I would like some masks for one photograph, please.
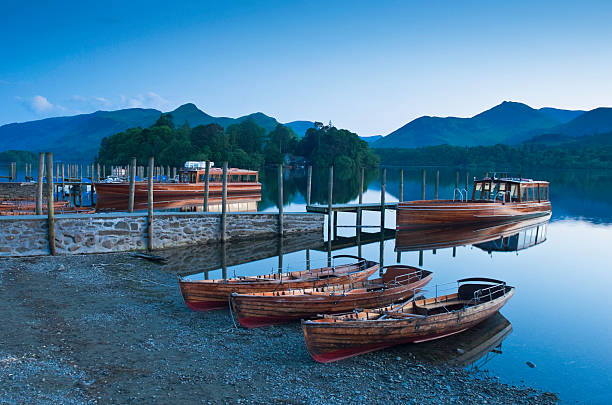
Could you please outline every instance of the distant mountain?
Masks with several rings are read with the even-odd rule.
[[[369,144],[371,144],[383,138],[383,136],[381,135],[374,135],[372,136],[360,136],[359,138],[365,141]]]
[[[381,148],[410,148],[443,144],[462,146],[491,145],[499,143],[517,143],[532,137],[536,131],[547,129],[557,126],[560,122],[539,111],[521,103],[505,101],[501,104],[470,118],[462,118],[450,117],[444,118],[424,116],[412,121],[374,143],[372,147]]]
[[[599,133],[603,133],[612,131],[612,108],[608,108],[600,107],[580,115],[576,118],[556,128],[554,132],[570,136],[576,136],[591,135]]]
[[[284,125],[292,129],[300,138],[304,137],[305,134],[308,129],[314,127],[314,122],[310,121],[294,121],[284,124]]]
[[[130,128],[151,126],[159,117],[162,112],[155,109],[141,109],[135,108],[112,111],[99,111],[89,114],[84,114],[73,116],[51,118],[21,123],[14,123],[0,126],[0,152],[7,150],[48,151],[53,152],[56,160],[84,161],[93,159],[99,150],[101,140],[106,137]],[[187,103],[170,112],[173,118],[173,122],[178,126],[188,123],[191,127],[216,123],[224,127],[250,119],[268,131],[273,130],[279,123],[276,119],[260,112],[255,113],[236,118],[222,117],[214,117],[200,110],[193,103]],[[295,121],[285,125],[292,128],[299,136],[303,136],[307,129],[315,124],[309,121]]]
[[[568,122],[572,120],[586,112],[582,110],[567,110],[545,107],[538,110],[553,119],[563,124]]]
[[[416,119],[372,144],[376,148],[411,148],[447,144],[457,146],[483,146],[497,144],[518,144],[523,142],[553,145],[569,141],[566,137],[577,137],[612,131],[612,108],[599,108],[589,111],[542,108],[537,110],[521,103],[506,101],[471,118],[461,118],[449,117],[445,118],[424,116]]]
[[[12,149],[16,150],[43,151],[53,152],[56,159],[60,159],[76,161],[86,159],[92,159],[96,154],[100,146],[101,139],[112,134],[134,127],[144,127],[152,125],[160,116],[160,111],[153,109],[139,109],[135,108],[108,112],[104,111],[67,117],[59,117],[21,123],[16,123],[0,126],[0,151]]]

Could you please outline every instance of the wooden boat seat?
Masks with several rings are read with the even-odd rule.
[[[459,310],[464,308],[468,301],[466,300],[455,300],[447,302],[441,302],[430,304],[425,305],[427,306],[420,306],[414,303],[411,309],[414,314],[426,316],[441,314],[454,311]]]

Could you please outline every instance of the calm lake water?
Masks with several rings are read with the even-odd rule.
[[[361,256],[389,265],[398,262],[422,267],[435,273],[425,296],[434,296],[436,283],[454,289],[454,282],[461,278],[479,276],[501,279],[516,287],[516,294],[501,311],[502,315],[472,331],[434,342],[389,349],[434,361],[450,361],[498,377],[503,382],[531,386],[558,393],[563,402],[608,403],[612,392],[612,315],[609,302],[612,274],[608,250],[612,245],[612,174],[596,172],[523,172],[524,177],[549,180],[553,213],[550,221],[520,231],[516,237],[505,240],[505,247],[499,242],[443,248],[397,252],[407,248],[391,236],[380,243],[379,212],[364,212],[364,232],[372,232],[374,241],[361,246]],[[230,256],[226,268],[227,274],[253,275],[277,271],[280,264],[284,270],[304,269],[308,256],[313,267],[327,264],[328,256],[323,237],[299,238],[280,243],[275,241],[239,245],[229,244]],[[305,208],[306,182],[305,171],[287,171],[284,186],[284,212],[303,212]],[[358,202],[359,175],[336,172],[333,203]],[[343,242],[346,247],[335,250],[331,254],[358,254],[358,248],[349,242],[354,233],[355,214],[339,213],[336,243]],[[276,212],[278,191],[275,170],[262,173],[263,189],[258,211]],[[421,199],[421,169],[406,168],[404,176],[404,199]],[[366,172],[366,189],[363,196],[364,202],[379,202],[381,192],[380,171]],[[327,203],[327,169],[314,173],[312,199],[315,203]],[[399,196],[399,168],[387,168],[385,201],[397,201]],[[439,198],[451,198],[455,185],[455,169],[440,169]],[[207,270],[208,278],[221,278],[223,271],[219,262],[198,260],[196,254],[190,268]],[[434,198],[435,168],[427,168],[426,198]],[[385,221],[387,229],[395,229],[395,211],[387,211]],[[417,232],[399,239],[417,241],[424,237]],[[461,170],[460,185],[465,188],[466,172]],[[470,172],[470,178],[484,175],[484,170]],[[466,352],[465,356],[457,356],[457,347]],[[5,175],[6,169],[1,167],[0,175]],[[377,352],[365,355],[376,358]],[[204,272],[191,277],[204,277]],[[533,363],[535,368],[528,367],[527,362]]]
[[[435,283],[455,289],[454,281],[466,277],[481,276],[501,279],[516,287],[516,294],[501,311],[502,317],[471,333],[420,345],[409,345],[392,350],[417,353],[421,357],[439,361],[457,361],[457,348],[479,352],[474,363],[463,365],[498,377],[506,383],[531,386],[558,393],[564,402],[607,403],[612,393],[612,316],[609,301],[612,273],[608,252],[612,242],[612,176],[604,173],[581,172],[523,173],[527,177],[550,180],[553,212],[550,222],[521,231],[514,239],[507,240],[506,251],[490,250],[501,247],[493,242],[482,246],[466,245],[449,248],[428,249],[401,253],[400,263],[418,266],[421,259],[422,267],[435,273],[426,296],[435,296]],[[284,212],[305,211],[306,180],[301,172],[286,173]],[[378,241],[361,246],[362,256],[374,260],[382,260],[385,265],[396,263],[402,246],[396,246],[395,237],[382,242]],[[259,274],[277,270],[279,265],[278,253],[270,257],[227,267],[227,274]],[[359,175],[348,179],[335,178],[334,203],[358,202]],[[258,209],[269,212],[277,211],[276,172],[267,172],[263,178],[264,187]],[[419,199],[421,195],[421,170],[406,168],[404,176],[404,199]],[[281,264],[284,270],[304,269],[307,255],[306,248],[282,254]],[[387,168],[385,201],[397,201],[399,196],[399,168]],[[380,202],[380,171],[367,174],[367,188],[363,197],[364,202]],[[440,169],[439,198],[451,198],[455,185],[455,170]],[[327,187],[327,172],[314,175],[313,202],[326,203]],[[313,242],[313,248],[307,250],[313,267],[327,263],[326,243]],[[426,196],[432,199],[435,189],[435,169],[427,169]],[[380,225],[380,213],[365,212],[364,225]],[[355,225],[355,214],[339,213],[338,225]],[[395,211],[386,211],[386,228],[395,229]],[[338,236],[347,238],[355,235],[355,228],[338,227]],[[332,254],[358,254],[358,248],[354,246],[336,250]],[[220,268],[208,273],[208,278],[220,278],[223,274]],[[461,184],[465,187],[465,171],[461,171]],[[378,232],[378,228],[364,228],[365,232]],[[409,239],[419,241],[419,235],[412,234]],[[484,170],[470,175],[484,175]],[[515,242],[525,247],[517,250]],[[535,368],[528,367],[527,362],[533,363]],[[366,354],[375,357],[376,353]]]

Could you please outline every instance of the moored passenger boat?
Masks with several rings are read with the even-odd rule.
[[[176,181],[172,182],[153,182],[153,188],[154,203],[160,203],[164,204],[179,199],[203,199],[205,183],[205,169],[202,162],[187,162],[191,163],[199,163],[196,165],[190,164],[179,171]],[[233,198],[242,197],[254,198],[261,195],[261,185],[258,181],[258,171],[233,168],[228,168],[227,187],[228,196]],[[97,182],[95,186],[97,198],[97,208],[114,207],[111,209],[127,209],[129,194],[129,182]],[[209,173],[209,198],[221,198],[223,171],[220,167],[211,167]],[[143,181],[136,181],[135,186],[134,199],[136,205],[146,203],[148,194],[148,183]]]
[[[486,178],[479,180],[474,180],[471,199],[467,199],[467,190],[461,198],[454,200],[421,200],[398,203],[396,214],[397,230],[405,229],[447,225],[458,225],[484,223],[493,223],[547,215],[551,213],[551,204],[549,200],[549,183],[545,181],[537,181],[521,178]]]
[[[247,327],[257,327],[296,320],[312,318],[320,314],[327,314],[345,312],[360,308],[382,307],[409,299],[431,280],[432,272],[414,267],[403,265],[392,265],[384,268],[384,272],[381,277],[365,281],[311,288],[244,294],[233,293],[230,299],[231,307],[241,325]]]
[[[290,289],[311,288],[321,287],[329,285],[355,283],[366,280],[379,269],[379,264],[359,257],[347,255],[338,255],[333,259],[345,258],[354,259],[356,262],[328,267],[285,273],[275,273],[257,276],[241,276],[228,279],[208,280],[191,280],[180,278],[179,285],[185,303],[191,310],[202,311],[224,307],[228,305],[230,295],[235,292],[243,294],[273,291],[285,291]]]
[[[457,293],[430,298],[410,301],[406,303],[379,309],[368,309],[342,315],[326,315],[321,319],[302,321],[302,326],[307,349],[316,361],[325,363],[342,359],[404,343],[417,343],[445,337],[464,331],[494,315],[514,294],[514,287],[507,286],[505,282],[486,278],[468,278],[459,281]]]

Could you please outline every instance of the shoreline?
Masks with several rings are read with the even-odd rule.
[[[472,373],[459,367],[418,360],[406,349],[389,349],[330,364],[320,364],[313,361],[306,349],[299,323],[247,330],[234,328],[228,309],[205,312],[193,312],[184,305],[176,281],[178,270],[133,257],[128,253],[0,259],[0,315],[4,321],[0,342],[0,402],[136,403],[370,403],[375,402],[412,403],[558,403],[557,395],[530,388],[505,385],[492,377]]]

